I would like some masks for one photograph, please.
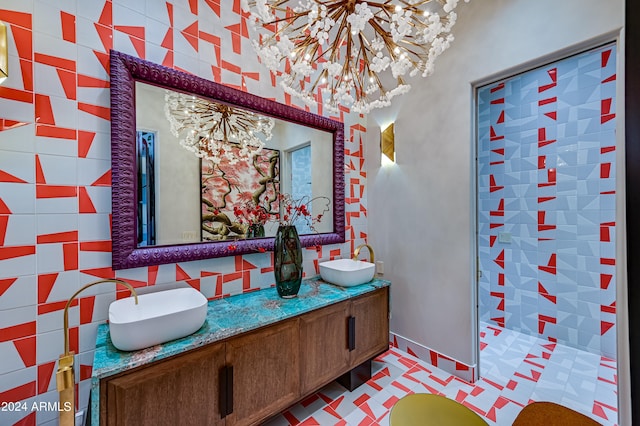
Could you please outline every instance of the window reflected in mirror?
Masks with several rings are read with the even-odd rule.
[[[151,246],[155,245],[155,184],[154,180],[155,176],[154,167],[156,131],[137,130],[136,136],[138,174],[138,217],[138,246]]]
[[[310,144],[305,144],[304,146],[296,148],[288,152],[291,166],[290,183],[291,188],[290,193],[294,199],[312,199],[314,195],[312,189],[312,175],[311,152],[311,148]],[[304,218],[300,218],[294,223],[299,233],[308,233],[312,232],[310,226]],[[313,205],[309,207],[311,216],[314,216]]]

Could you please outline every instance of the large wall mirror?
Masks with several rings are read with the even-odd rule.
[[[313,214],[322,214],[322,219],[311,229],[303,222],[297,223],[302,245],[308,246],[344,242],[344,128],[342,123],[118,52],[111,51],[112,194],[112,269],[120,269],[267,251],[272,250],[277,223],[275,214],[279,212],[278,193],[290,194],[294,198],[316,199],[310,205]],[[200,158],[180,144],[180,139],[171,131],[170,112],[166,106],[170,99],[185,95],[218,109],[231,110],[270,122],[270,137],[261,136],[265,146],[260,152],[243,161],[212,161]],[[261,220],[259,233],[251,223],[252,206],[270,213],[268,221]]]

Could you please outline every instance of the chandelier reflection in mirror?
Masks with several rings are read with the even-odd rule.
[[[215,165],[224,160],[229,164],[234,164],[240,161],[248,161],[261,152],[265,142],[271,139],[274,122],[272,118],[261,116],[244,109],[240,109],[187,94],[171,91],[165,91],[165,114],[170,124],[170,129],[173,135],[179,138],[180,144],[198,157],[212,161]]]
[[[250,24],[259,37],[252,42],[263,64],[277,75],[282,75],[281,85],[286,92],[299,98],[309,105],[316,105],[316,99],[322,98],[325,107],[331,111],[336,112],[340,104],[357,112],[366,113],[372,109],[389,106],[392,98],[410,91],[410,85],[406,83],[405,76],[428,76],[433,73],[435,59],[448,48],[453,40],[451,32],[457,17],[454,10],[459,0],[374,0],[367,2],[359,0],[242,0],[243,9],[250,12]]]

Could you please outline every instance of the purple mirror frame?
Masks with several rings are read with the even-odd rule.
[[[112,266],[113,270],[222,257],[273,250],[274,238],[209,242],[165,246],[137,247],[137,174],[135,137],[136,127],[135,83],[138,81],[183,92],[190,93],[298,124],[333,133],[333,232],[329,233],[300,235],[302,247],[345,242],[345,232],[344,124],[340,122],[229,87],[180,71],[153,63],[112,50],[110,54],[112,190]]]

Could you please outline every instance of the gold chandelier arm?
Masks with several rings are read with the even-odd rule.
[[[304,52],[309,45],[317,45],[316,52],[319,47],[319,44],[314,37],[307,35],[305,37],[297,41],[296,47],[293,49],[296,51],[300,51]],[[339,50],[339,46],[344,42],[344,38],[335,37],[333,42],[330,48],[324,51],[322,55],[326,52],[329,51],[336,55]],[[345,15],[345,11],[336,6],[336,10],[332,12],[332,16],[329,17],[336,22],[340,19],[341,15]],[[347,23],[346,20],[346,16],[343,16],[338,31],[338,37],[342,32]],[[292,31],[299,31],[309,25],[304,23]],[[279,35],[283,34],[288,28],[286,26],[276,32]],[[312,56],[310,62],[319,59],[321,55],[316,58]],[[309,13],[307,12],[303,14],[299,14],[296,18],[307,15]],[[336,58],[332,55],[329,60],[332,61]],[[292,20],[290,26],[296,20]]]
[[[360,47],[358,55],[356,58],[357,59],[362,55],[363,66],[365,71],[368,70],[369,58],[367,52],[370,50],[368,44],[365,40],[363,35],[359,32],[358,36],[360,43]],[[364,81],[365,73],[357,73],[357,80],[359,84],[362,96],[367,96],[365,88],[366,81]],[[371,72],[369,70],[365,75],[371,79]],[[382,84],[378,84],[379,90],[383,90]],[[378,79],[378,83],[380,83]]]
[[[395,53],[393,48],[394,44],[391,37],[384,29],[376,20],[370,20],[369,22],[374,31],[379,35],[388,51],[389,56],[394,60],[396,60]]]

